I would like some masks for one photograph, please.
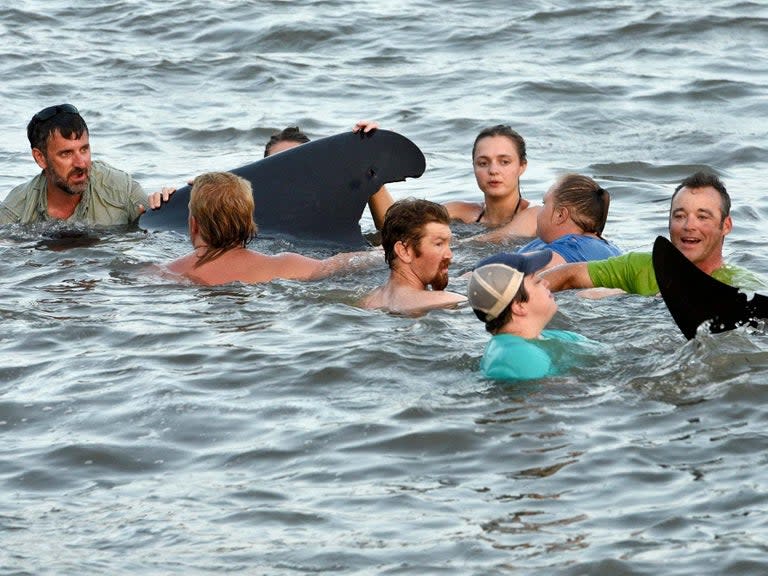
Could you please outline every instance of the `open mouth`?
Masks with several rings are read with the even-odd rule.
[[[702,239],[686,237],[681,237],[679,241],[682,246],[694,246],[700,243]]]

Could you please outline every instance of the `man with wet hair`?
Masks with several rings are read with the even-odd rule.
[[[419,314],[433,308],[453,307],[466,300],[465,296],[445,290],[449,280],[448,269],[452,259],[450,221],[447,209],[441,205],[425,200],[411,198],[396,201],[387,211],[381,233],[385,259],[390,268],[390,275],[387,282],[370,293],[361,304],[364,308],[385,310],[389,312],[407,314]]]
[[[700,269],[718,280],[727,284],[752,290],[764,289],[764,284],[757,276],[742,268],[724,263],[722,251],[725,237],[731,232],[733,224],[730,214],[731,203],[729,194],[721,180],[714,174],[707,172],[698,172],[683,180],[676,188],[671,200],[669,216],[669,233],[672,244]],[[659,289],[653,266],[651,253],[641,252],[631,252],[604,260],[560,265],[541,273],[553,291],[576,288],[610,287],[615,291],[643,295],[658,295]]]
[[[320,260],[289,252],[272,255],[268,255],[246,248],[258,230],[253,219],[254,201],[250,182],[229,172],[211,172],[195,177],[190,195],[188,229],[193,251],[167,265],[166,270],[196,283],[206,285],[217,285],[238,282],[254,284],[271,281],[277,279],[316,280],[338,272],[367,267],[371,264],[376,252],[362,252],[342,253]]]
[[[100,161],[92,161],[88,127],[77,109],[72,104],[61,104],[48,107],[35,114],[27,126],[27,133],[34,159],[42,171],[35,178],[13,189],[0,205],[0,224],[29,224],[54,220],[98,226],[126,225],[136,223],[146,206],[157,208],[174,190],[168,187],[148,197],[137,182],[128,174]]]

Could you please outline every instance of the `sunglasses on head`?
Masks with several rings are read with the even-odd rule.
[[[45,108],[33,116],[33,120],[40,122],[45,121],[62,112],[74,114],[79,114],[78,108],[70,104],[62,104]]]

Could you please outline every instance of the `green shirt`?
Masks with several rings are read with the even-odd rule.
[[[659,290],[653,266],[651,253],[637,252],[630,252],[620,256],[598,261],[591,261],[587,263],[587,270],[594,287],[619,288],[628,293],[650,296],[658,294]],[[735,266],[725,265],[712,272],[712,277],[724,283],[749,290],[757,290],[764,289],[765,284],[759,277],[745,269]]]
[[[139,203],[147,207],[147,197],[140,185],[127,173],[114,168],[101,161],[93,161],[88,186],[74,212],[66,221],[96,226],[110,226],[136,223],[140,215]],[[42,172],[30,181],[14,188],[0,205],[0,224],[28,224],[56,220],[48,215],[47,196],[47,184],[45,176]]]

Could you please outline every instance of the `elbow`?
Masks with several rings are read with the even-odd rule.
[[[583,277],[586,274],[582,274],[583,267],[581,263],[575,264],[568,263],[555,266],[545,271],[540,275],[548,282],[550,290],[554,292],[557,291],[580,288],[587,288],[591,287],[591,283],[586,282]]]

